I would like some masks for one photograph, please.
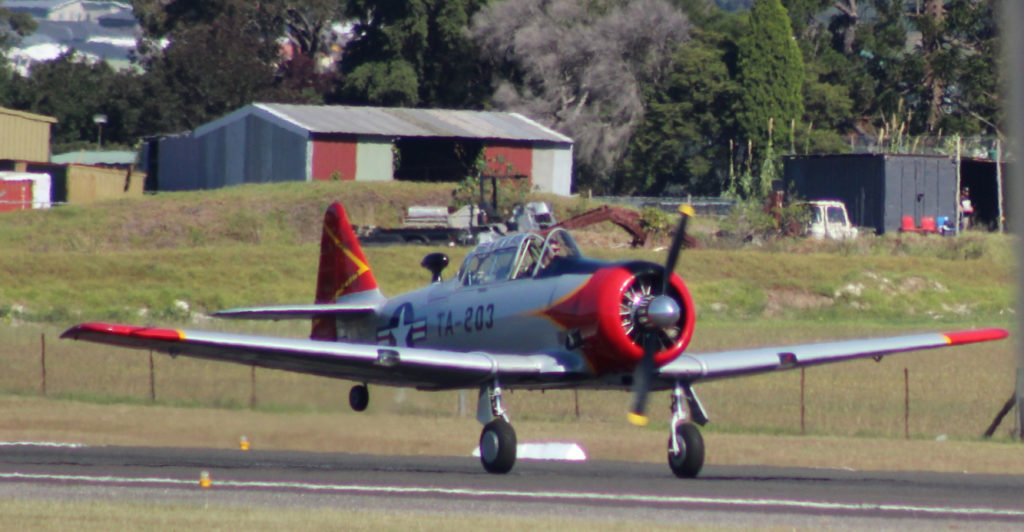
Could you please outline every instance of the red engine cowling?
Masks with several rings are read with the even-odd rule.
[[[637,310],[661,291],[662,269],[656,265],[647,264],[642,267],[635,265],[617,265],[598,270],[584,286],[552,307],[547,314],[565,328],[579,330],[583,344],[581,349],[595,372],[599,374],[610,372],[630,372],[643,357],[642,332]],[[677,358],[685,349],[691,339],[695,323],[695,313],[692,300],[686,285],[679,276],[672,274],[667,295],[677,302],[681,315],[674,326],[657,331],[663,347],[655,354],[655,365],[661,366]]]

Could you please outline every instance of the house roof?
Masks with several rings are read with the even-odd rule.
[[[254,103],[212,122],[195,129],[195,136],[200,136],[252,115],[260,115],[293,129],[313,134],[345,134],[392,137],[425,137],[489,139],[523,141],[535,141],[571,144],[572,139],[517,113],[481,111],[345,106],[328,106],[262,103]]]
[[[46,12],[52,11],[70,4],[81,3],[87,7],[90,5],[115,5],[129,11],[132,5],[128,2],[113,0],[106,1],[96,0],[91,1],[87,0],[6,0],[3,6],[14,11],[21,11],[34,10]]]

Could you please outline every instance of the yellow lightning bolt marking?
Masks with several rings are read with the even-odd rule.
[[[337,248],[341,250],[357,267],[356,271],[348,279],[344,280],[341,286],[335,293],[333,298],[337,298],[352,284],[362,275],[370,270],[369,266],[355,255],[351,250],[346,247],[334,233],[329,226],[325,224],[324,229],[325,233],[331,238]]]

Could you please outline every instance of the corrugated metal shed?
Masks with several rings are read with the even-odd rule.
[[[428,137],[482,139],[497,139],[519,141],[537,141],[572,144],[572,139],[517,113],[453,110],[343,106],[321,106],[263,103],[255,103],[196,129],[195,136],[201,136],[257,112],[275,118],[297,130],[318,134],[342,134],[395,137]]]
[[[784,158],[784,181],[801,199],[836,199],[845,203],[852,222],[857,226],[873,228],[879,234],[900,229],[904,216],[911,216],[919,227],[924,217],[957,219],[956,165],[949,157],[920,155],[886,154],[849,154],[845,155],[797,156]]]
[[[0,159],[9,159],[42,162],[48,161],[50,153],[50,129],[52,124],[57,122],[57,118],[9,109],[0,108]]]
[[[243,107],[188,134],[149,141],[141,160],[151,178],[146,188],[160,190],[195,190],[249,183],[337,179],[362,181],[411,180],[461,180],[478,151],[508,173],[527,179],[536,190],[566,195],[571,193],[573,140],[516,113],[474,111],[255,103]]]

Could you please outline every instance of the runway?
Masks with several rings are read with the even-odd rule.
[[[98,499],[191,504],[197,501],[235,506],[364,508],[428,514],[477,513],[493,516],[555,516],[559,518],[694,523],[743,528],[776,527],[863,529],[893,528],[930,530],[945,527],[1017,530],[1024,517],[1024,476],[852,471],[707,465],[698,480],[675,479],[666,465],[608,461],[562,462],[520,460],[509,475],[485,474],[476,458],[467,457],[427,457],[201,449],[63,446],[0,442],[0,498],[29,498],[59,501]],[[199,481],[201,472],[208,471],[211,487],[201,489]]]

